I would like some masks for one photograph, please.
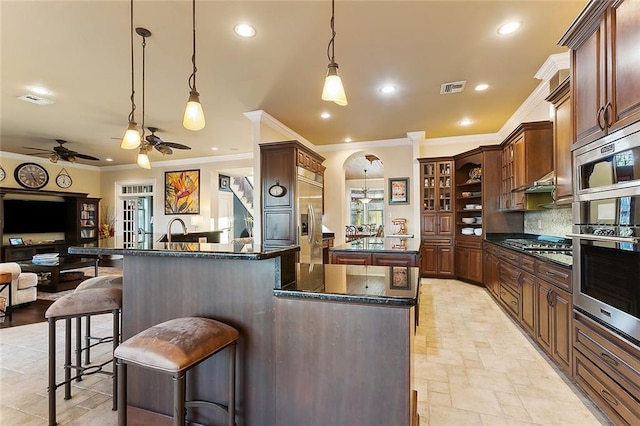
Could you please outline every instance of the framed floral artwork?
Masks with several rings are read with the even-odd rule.
[[[389,204],[409,204],[409,180],[408,176],[403,178],[389,178]]]
[[[165,215],[186,214],[200,214],[200,182],[199,180],[200,170],[185,170],[183,171],[177,171],[165,172]]]

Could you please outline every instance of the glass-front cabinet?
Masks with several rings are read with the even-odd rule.
[[[454,275],[453,243],[455,202],[454,190],[454,166],[452,157],[442,157],[438,158],[420,158],[421,192],[420,197],[421,207],[421,272],[423,276],[436,277],[450,277]]]
[[[83,246],[97,246],[99,235],[98,236],[99,224],[99,203],[100,199],[94,198],[79,198],[77,201],[77,216],[78,220],[77,227],[77,235],[75,236],[78,242]]]

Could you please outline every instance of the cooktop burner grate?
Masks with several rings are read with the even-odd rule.
[[[571,250],[571,243],[564,240],[555,241],[551,241],[532,239],[505,239],[503,242],[508,245],[523,250],[561,250],[566,251]]]

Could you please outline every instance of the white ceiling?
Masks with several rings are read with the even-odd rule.
[[[566,51],[555,44],[586,4],[585,0],[455,1],[336,1],[336,57],[350,104],[344,108],[319,99],[328,61],[326,51],[330,35],[331,1],[227,1],[197,0],[197,85],[207,118],[207,128],[198,132],[184,130],[181,123],[191,69],[191,2],[187,0],[159,1],[135,0],[134,25],[147,28],[154,34],[147,40],[145,125],[159,127],[158,137],[191,146],[192,151],[176,151],[171,159],[252,152],[252,125],[243,112],[263,109],[316,145],[342,143],[346,136],[358,141],[404,138],[407,132],[425,131],[427,138],[497,132],[539,83],[533,76],[549,55]],[[69,149],[101,158],[100,162],[78,161],[99,166],[134,163],[136,152],[120,150],[118,140],[125,130],[130,107],[129,1],[66,0],[2,0],[1,5],[1,150],[25,154],[33,152],[22,147],[53,148],[56,139],[67,139]],[[18,100],[34,84],[48,87],[53,105],[39,106]],[[137,122],[142,122],[141,77],[141,38],[135,35]],[[496,35],[497,26],[512,18],[522,22],[521,30],[509,38]],[[255,38],[241,40],[233,32],[234,24],[247,21],[258,29]],[[440,84],[460,80],[468,81],[465,92],[440,96]],[[382,96],[377,87],[391,81],[400,89],[393,96]],[[484,93],[474,92],[473,87],[484,81],[492,87]],[[465,116],[475,123],[465,128],[456,125]],[[324,110],[334,115],[328,121],[318,117]],[[162,159],[160,152],[152,153],[151,161]],[[103,160],[111,156],[113,164]]]

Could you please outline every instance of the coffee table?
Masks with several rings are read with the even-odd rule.
[[[61,271],[76,269],[94,265],[95,271],[94,276],[98,276],[98,258],[89,258],[70,256],[60,256],[58,264],[52,265],[47,265],[35,264],[31,261],[19,262],[22,271],[38,273],[49,273],[50,277],[48,281],[43,281],[38,283],[38,290],[49,292],[57,292],[63,290],[74,288],[80,281],[75,281],[67,283],[61,289],[59,280]]]

